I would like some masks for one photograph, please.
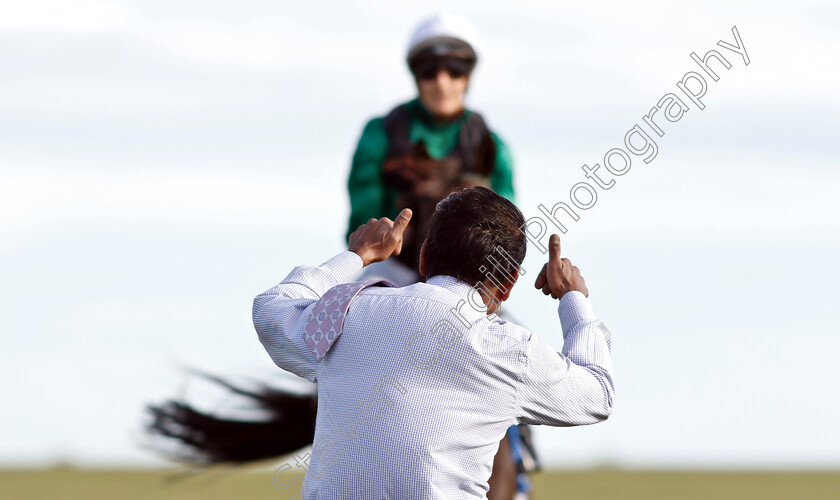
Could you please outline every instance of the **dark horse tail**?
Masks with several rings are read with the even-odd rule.
[[[249,462],[283,456],[312,444],[314,436],[317,405],[317,397],[313,395],[299,395],[262,384],[256,390],[247,390],[219,377],[198,373],[203,378],[223,388],[229,392],[247,399],[254,409],[262,410],[267,416],[259,420],[236,420],[222,417],[202,411],[182,400],[171,400],[159,405],[148,405],[146,409],[152,417],[145,430],[150,436],[166,438],[178,444],[176,452],[157,446],[153,448],[176,461],[205,465],[224,463],[243,464]]]

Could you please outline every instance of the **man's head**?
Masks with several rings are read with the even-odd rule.
[[[510,284],[501,295],[506,299],[511,287],[518,277],[518,269],[525,257],[527,240],[525,235],[520,229],[525,223],[523,215],[515,205],[503,197],[484,187],[471,187],[454,192],[438,203],[431,220],[430,227],[421,255],[420,273],[428,278],[438,275],[448,275],[453,276],[473,286],[480,281],[492,287],[493,283]],[[504,254],[496,248],[500,246]]]
[[[471,24],[464,18],[444,13],[427,19],[418,26],[412,35],[408,50],[407,61],[417,84],[420,102],[437,119],[444,120],[460,113],[464,107],[464,98],[469,81],[469,76],[477,61],[478,36]]]

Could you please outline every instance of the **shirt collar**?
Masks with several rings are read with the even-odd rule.
[[[447,289],[459,295],[467,295],[473,287],[468,284],[467,283],[452,276],[446,275],[437,275],[428,279],[425,283],[429,284]]]
[[[427,279],[426,284],[439,287],[444,289],[467,301],[467,305],[458,305],[452,304],[460,311],[458,312],[473,321],[476,319],[487,318],[486,312],[484,309],[483,302],[477,290],[465,282],[449,275],[437,275]],[[475,301],[482,306],[482,310],[478,310],[472,305]],[[474,292],[475,296],[470,299],[469,295]]]

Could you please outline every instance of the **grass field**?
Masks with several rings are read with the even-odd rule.
[[[565,500],[598,499],[654,500],[658,499],[689,500],[701,499],[720,500],[729,499],[794,500],[813,499],[840,500],[840,472],[748,472],[670,472],[605,470],[584,472],[546,472],[534,476],[536,500],[560,499]],[[85,470],[68,468],[37,470],[0,470],[0,499],[28,500],[59,499],[112,500],[158,499],[199,500],[261,499],[284,500],[292,496],[292,489],[282,492],[272,488],[272,473],[230,469],[177,477],[172,471]]]

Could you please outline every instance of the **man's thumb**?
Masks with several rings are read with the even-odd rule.
[[[561,254],[561,241],[559,235],[555,234],[551,234],[549,242],[549,259],[559,259]]]
[[[411,210],[406,208],[401,211],[393,225],[393,232],[397,235],[401,235],[407,226],[413,214]]]

